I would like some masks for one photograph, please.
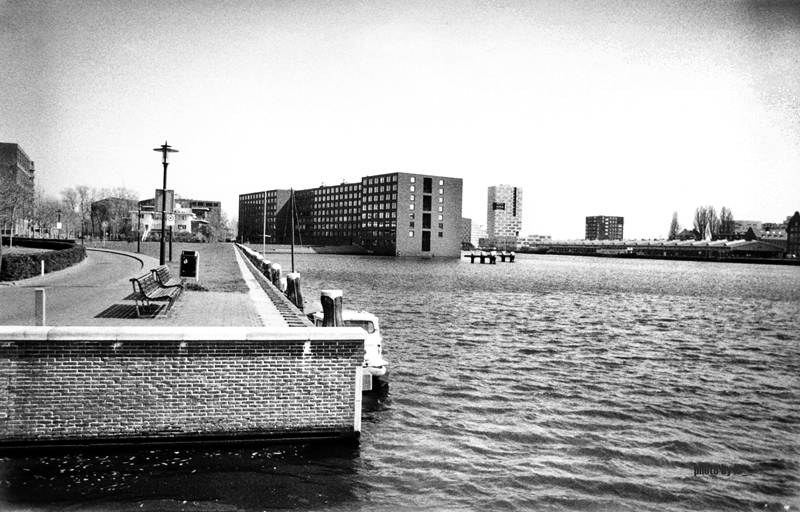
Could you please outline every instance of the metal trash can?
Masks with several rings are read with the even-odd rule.
[[[180,277],[186,277],[198,279],[199,277],[199,253],[196,251],[182,251],[180,263]]]

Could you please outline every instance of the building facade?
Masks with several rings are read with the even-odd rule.
[[[32,209],[34,195],[35,177],[34,163],[17,143],[0,143],[0,235],[23,235],[28,233],[29,219]]]
[[[792,217],[788,219],[786,228],[787,242],[787,254],[796,258],[800,258],[800,212],[796,211]]]
[[[468,218],[462,218],[462,246],[465,247],[472,245],[471,238],[472,240],[472,220]]]
[[[487,197],[487,244],[500,248],[513,250],[522,228],[522,188],[502,185],[489,187]]]
[[[585,240],[623,240],[624,217],[606,216],[586,216],[585,235]]]
[[[264,231],[268,236],[266,243],[289,244],[292,234],[292,214],[294,214],[295,240],[299,244],[322,245],[357,245],[374,254],[402,256],[459,257],[462,237],[462,221],[461,216],[463,184],[461,179],[410,173],[391,173],[363,177],[358,184],[345,184],[293,191],[294,201],[291,205],[292,191],[274,190],[240,195],[239,220],[239,241],[259,244]]]

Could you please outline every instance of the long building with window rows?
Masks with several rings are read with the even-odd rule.
[[[290,204],[292,193],[288,190],[268,190],[240,195],[239,205],[238,240],[247,243],[261,243],[265,234],[267,244],[289,244],[292,236],[290,216],[294,210],[295,242],[306,245],[325,245],[329,246],[358,245],[375,254],[401,256],[460,257],[463,183],[461,179],[410,173],[390,173],[363,177],[360,183],[335,185],[294,191],[294,209]]]

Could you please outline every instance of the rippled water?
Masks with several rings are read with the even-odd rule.
[[[367,399],[360,448],[305,446],[62,455],[6,459],[0,465],[6,507],[87,510],[265,510],[269,509],[382,510],[406,509],[451,510],[797,510],[800,500],[800,267],[521,255],[514,264],[481,265],[458,261],[303,255],[297,261],[306,296],[316,297],[325,288],[343,289],[346,307],[370,310],[382,317],[386,356],[393,368],[390,392]],[[696,470],[716,464],[735,474],[694,475]],[[288,255],[271,257],[288,267]]]

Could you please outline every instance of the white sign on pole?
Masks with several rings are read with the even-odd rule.
[[[175,224],[175,215],[173,214],[168,214],[166,215],[167,221],[166,225],[169,226],[174,226]]]

